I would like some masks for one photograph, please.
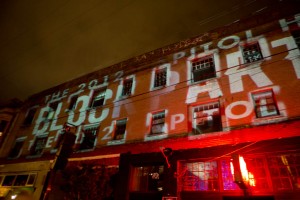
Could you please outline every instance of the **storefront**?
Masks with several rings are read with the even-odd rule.
[[[50,161],[35,161],[37,162],[32,162],[13,164],[5,164],[1,165],[0,172],[0,199],[39,199],[42,192],[44,186],[45,180],[49,171],[50,165]]]
[[[221,199],[225,200],[234,199],[263,199],[267,200],[294,199],[298,199],[300,192],[300,153],[299,148],[300,140],[299,136],[294,138],[278,139],[255,142],[198,149],[172,149],[172,144],[170,143],[169,153],[165,154],[162,152],[155,153],[133,154],[130,153],[122,154],[120,158],[120,174],[119,187],[116,188],[118,197],[117,199],[124,199],[124,196],[131,200],[144,199],[162,199],[162,197],[176,197],[181,200],[212,199],[210,200]]]

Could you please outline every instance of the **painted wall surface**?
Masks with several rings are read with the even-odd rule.
[[[37,135],[47,135],[46,151],[51,151],[56,143],[65,123],[71,124],[76,127],[75,131],[77,138],[76,143],[80,144],[83,139],[83,128],[90,126],[99,126],[97,146],[121,144],[127,141],[141,141],[158,140],[184,133],[191,132],[192,121],[190,110],[191,106],[212,101],[220,102],[223,131],[247,125],[248,126],[275,123],[300,116],[300,107],[297,103],[300,91],[300,52],[290,32],[291,26],[300,27],[300,21],[298,17],[290,23],[283,19],[278,22],[278,29],[256,35],[258,29],[249,30],[212,41],[160,59],[159,64],[151,64],[146,69],[132,73],[128,71],[119,71],[96,79],[84,80],[80,85],[74,85],[40,97],[37,104],[31,105],[31,107],[38,106],[32,125],[22,128],[18,128],[14,130],[18,137],[27,136],[23,153],[27,154]],[[256,118],[251,93],[266,89],[272,89],[275,95],[280,114],[274,118]],[[214,55],[216,78],[212,78],[196,83],[191,83],[191,60],[202,57],[207,55]],[[264,59],[253,63],[244,64],[241,45],[258,41]],[[165,109],[165,134],[149,137],[152,113]],[[125,139],[117,142],[112,141],[115,128],[115,120],[127,118]],[[167,86],[157,89],[153,88],[154,71],[161,68],[167,68]],[[103,87],[107,87],[104,103],[104,106],[93,109],[90,105],[94,91]],[[124,80],[133,78],[133,85],[132,94],[125,98],[121,97]],[[68,110],[72,97],[79,95],[74,110]],[[29,105],[21,114],[17,123],[22,126]],[[54,102],[58,102],[57,108],[53,110],[49,105]],[[53,116],[49,120],[49,112]]]

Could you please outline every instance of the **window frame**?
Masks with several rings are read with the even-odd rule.
[[[101,107],[105,105],[105,99],[107,91],[107,87],[100,87],[102,88],[94,89],[93,92],[92,97],[90,102],[89,104],[89,108],[92,109],[96,109],[97,107]],[[94,106],[95,102],[100,101],[98,100],[102,101],[102,105],[95,105]],[[100,94],[102,98],[97,98]]]
[[[215,101],[201,102],[197,102],[196,104],[192,104],[190,107],[191,127],[191,134],[194,135],[199,135],[206,134],[223,131],[222,117],[221,106],[220,102],[217,100],[213,100]],[[212,123],[208,128],[203,130],[196,127],[199,123],[196,122],[199,121],[201,120],[202,125],[199,126],[202,126],[206,124],[204,123]],[[206,112],[212,112],[213,110],[217,110],[218,114],[214,114],[215,111],[210,114]],[[197,109],[198,107],[198,111],[194,111]],[[203,108],[201,110],[200,106],[201,107]],[[206,110],[205,106],[206,107],[208,108]],[[199,113],[201,114],[196,114]]]
[[[263,53],[261,48],[261,44],[260,46],[259,41],[252,41],[254,42],[250,42],[242,44],[240,46],[241,51],[244,64],[251,64],[256,62],[263,61],[264,59]],[[257,54],[261,57],[260,58],[256,60],[252,60],[252,56],[253,57],[255,56],[253,52],[249,53],[251,54],[245,55],[246,52],[251,52],[249,51],[252,49],[248,49],[248,48],[252,48],[250,47],[257,47],[256,52],[257,50]],[[247,50],[247,51],[244,50],[247,48]]]
[[[210,53],[203,55],[201,54],[192,59],[189,60],[188,63],[190,67],[190,81],[192,84],[197,83],[198,83],[209,80],[210,79],[217,78],[216,64],[215,57],[216,57],[215,53]],[[198,75],[196,81],[195,74],[196,72],[200,74],[203,73],[203,75]],[[200,69],[193,70],[197,67],[200,67]],[[193,65],[198,62],[200,64],[198,65]],[[204,60],[211,60],[208,62],[204,62],[206,61]],[[207,63],[210,63],[208,67],[207,66],[206,67]]]
[[[48,138],[48,134],[43,134],[45,135],[40,135],[35,137],[34,142],[33,142],[31,147],[30,148],[29,157],[38,157],[42,156],[47,143]],[[36,146],[38,140],[40,139],[44,139],[45,137],[45,142],[43,146],[43,148],[41,148],[41,150],[39,149],[37,149],[41,151],[39,152],[41,153],[35,154],[37,153],[33,154],[33,150],[35,152],[37,151],[35,146]]]
[[[151,78],[150,91],[157,90],[164,88],[170,85],[170,80],[171,70],[170,72],[171,65],[170,63],[166,63],[156,67],[152,68],[151,74]],[[156,80],[158,72],[160,72],[161,71],[165,71],[165,80],[163,85],[156,85]]]
[[[162,110],[158,111],[151,113],[151,122],[149,136],[152,136],[164,134],[167,132],[166,121],[166,110]],[[153,127],[159,125],[161,125],[162,124],[163,128],[162,126],[162,131],[160,132],[154,133],[153,131]],[[156,123],[155,121],[160,119],[155,119],[155,115],[156,116],[158,115],[163,115],[163,122],[158,122]]]
[[[22,153],[23,149],[23,147],[25,141],[27,137],[25,135],[24,137],[20,137],[16,139],[14,145],[10,150],[8,157],[10,159],[14,159],[19,158]],[[16,146],[18,142],[22,142],[23,144],[21,144],[20,149],[18,151],[17,155],[13,157],[11,157],[11,154],[13,150]]]
[[[164,190],[158,191],[160,190],[153,190],[149,189],[149,182],[150,177],[155,180],[158,180],[157,183],[159,186],[158,182],[160,181],[160,184],[163,189],[164,176],[163,176],[166,172],[165,165],[162,163],[155,163],[157,164],[137,165],[132,165],[130,169],[130,177],[129,192],[147,193],[150,192],[161,192]],[[142,172],[141,176],[136,176],[138,175],[141,170]],[[145,174],[146,172],[148,172],[146,177]],[[154,169],[154,171],[158,170],[157,172],[153,172]],[[142,183],[146,182],[146,184]]]
[[[75,110],[77,105],[77,101],[79,97],[79,95],[72,95],[71,97],[70,95],[69,102],[68,111],[74,111]]]
[[[23,123],[23,126],[27,126],[31,125],[34,119],[38,109],[38,106],[34,106],[30,108],[29,108],[26,113]]]
[[[121,97],[127,97],[133,95],[133,90],[134,78],[132,77],[131,77],[124,79],[122,82],[122,86]],[[131,85],[127,86],[129,85],[125,85],[129,83]]]
[[[121,118],[123,119],[115,120],[114,125],[114,131],[112,139],[114,141],[122,141],[126,139],[126,135],[127,131],[126,130],[127,126],[128,118]],[[117,133],[118,129],[118,123],[122,125],[125,121],[125,125],[124,132],[122,134],[119,134]],[[118,135],[122,135],[122,138],[117,138],[120,136]]]
[[[98,125],[86,125],[88,126],[84,126],[82,131],[83,133],[83,137],[78,149],[78,151],[89,151],[95,149],[97,143],[98,133],[99,135],[99,130],[100,126]],[[86,135],[86,130],[89,130],[92,129],[93,139],[94,140],[93,143],[93,147],[89,148],[82,148],[84,147],[83,145],[85,144],[83,144],[85,140],[86,137],[88,139]]]
[[[179,160],[179,165],[177,169],[177,173],[182,175],[181,176],[177,181],[178,181],[177,188],[178,186],[178,192],[219,192],[223,190],[221,182],[220,178],[221,180],[222,178],[220,172],[220,162],[221,161],[217,160],[206,161],[198,159],[196,160]],[[208,179],[206,180],[202,179],[202,181],[199,177],[199,183],[204,182],[202,183],[214,181],[217,185],[217,189],[216,190],[212,189],[208,190],[202,189],[196,190],[192,190],[191,187],[195,187],[194,185],[190,186],[184,186],[189,183],[187,182],[190,180],[195,182],[196,180],[187,178],[185,180],[185,176],[188,171],[188,169],[183,165],[191,164],[192,166],[195,170],[191,171],[191,175],[188,175],[188,177],[197,175],[192,173],[193,172],[198,172],[198,176],[203,174],[199,172],[211,171],[213,170],[205,170],[205,169],[207,165],[206,163],[214,163],[212,162],[216,163],[216,167],[214,169],[214,173],[218,175],[217,176],[214,180]],[[193,167],[197,163],[203,163],[204,168],[203,169],[205,171],[200,171],[201,169],[200,167],[196,168]],[[199,187],[204,186],[199,184]],[[190,190],[185,188],[190,187]]]
[[[295,43],[299,50],[300,50],[300,29],[298,28],[299,29],[295,29],[290,31],[291,35],[293,38],[295,42]]]
[[[251,98],[253,102],[254,114],[255,112],[256,119],[261,119],[269,117],[273,117],[280,116],[280,112],[278,107],[275,95],[273,89],[265,89],[263,90],[251,92]],[[255,97],[255,95],[259,96],[260,95],[266,95],[264,94],[269,92],[271,95],[272,103],[266,103],[262,105],[257,105]],[[262,116],[262,114],[261,113],[265,112],[261,110],[260,112],[260,116],[258,113],[258,109],[263,107],[269,107],[270,106],[274,106],[274,108],[273,110],[277,113]],[[259,100],[263,99],[264,98],[259,98]],[[267,109],[266,111],[268,111],[268,108]],[[265,101],[267,99],[266,97]]]
[[[49,109],[48,115],[46,116],[46,120],[53,120],[55,116],[56,111],[60,102],[58,101],[51,101],[53,102],[49,102],[47,105]]]

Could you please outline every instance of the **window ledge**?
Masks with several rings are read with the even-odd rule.
[[[26,156],[27,159],[38,158],[42,157],[42,154],[38,154],[40,155],[30,155]]]
[[[151,87],[151,91],[159,90],[167,87],[167,85],[162,85],[164,86]]]
[[[74,153],[81,153],[86,152],[90,152],[94,150],[94,148],[89,148],[91,149],[84,149],[75,151]]]
[[[52,154],[56,153],[58,150],[59,149],[51,149],[50,152]]]
[[[284,121],[288,120],[287,119],[287,117],[279,115],[275,115],[277,116],[272,116],[257,118],[255,118],[253,123],[252,124],[257,126],[258,125],[262,125],[276,123]]]
[[[192,78],[189,83],[190,86],[200,84],[204,84],[202,85],[208,84],[206,82],[219,78],[220,77],[217,76],[213,77],[206,79],[194,82],[193,82]]]
[[[107,142],[107,145],[115,145],[124,144],[125,143],[125,139],[122,139],[118,140],[112,140]]]
[[[244,63],[240,65],[242,68],[245,67],[247,67],[251,65],[255,65],[260,64],[264,61],[265,61],[265,58],[263,58],[260,60],[252,62]]]
[[[168,134],[166,133],[161,133],[159,134],[149,134],[145,135],[144,140],[145,141],[159,140],[167,138]]]

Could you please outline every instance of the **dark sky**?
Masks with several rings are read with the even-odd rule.
[[[130,58],[191,37],[199,35],[217,27],[226,25],[243,18],[267,11],[271,5],[285,2],[283,4],[300,3],[296,0],[211,0],[207,1],[199,0],[107,0],[92,0],[88,1],[76,0],[0,0],[0,95],[0,106],[15,98],[24,100],[31,95],[93,71],[112,65]]]

